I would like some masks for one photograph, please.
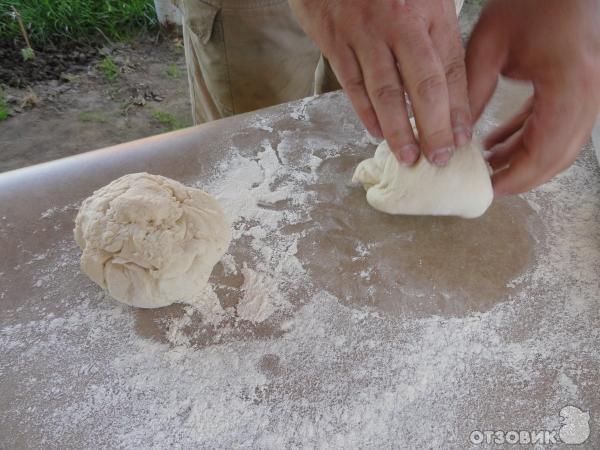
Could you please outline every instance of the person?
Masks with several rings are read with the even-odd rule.
[[[422,154],[439,167],[448,163],[455,149],[471,140],[472,129],[494,91],[500,75],[533,83],[534,93],[521,112],[486,137],[484,144],[490,151],[489,163],[494,170],[492,181],[496,195],[523,193],[549,179],[571,164],[590,135],[600,109],[600,0],[488,0],[464,51],[456,14],[463,0],[373,0],[226,0],[177,0],[184,16],[184,38],[195,122],[199,123],[343,87],[364,127],[373,135],[387,140],[398,161],[411,166]],[[414,115],[419,136],[418,142],[410,126],[407,99]]]

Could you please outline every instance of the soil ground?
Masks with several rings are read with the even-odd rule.
[[[18,82],[4,87],[12,117],[0,123],[0,172],[14,169],[140,138],[191,125],[191,119],[187,78],[183,50],[179,41],[165,37],[146,36],[129,43],[100,48],[84,66],[76,61],[65,64],[65,71],[48,77],[54,79],[39,81],[18,70]],[[106,78],[98,64],[107,56],[116,64],[118,73],[112,81]],[[27,88],[12,86],[29,84]]]
[[[10,49],[9,45],[0,43],[0,58],[3,62],[0,72],[0,85],[6,93],[11,117],[0,123],[0,172],[15,169],[160,133],[192,124],[187,78],[183,48],[178,37],[161,34],[155,36],[144,36],[129,42],[98,48],[69,45],[36,53],[35,62],[22,63],[20,52]],[[461,29],[464,37],[468,34],[479,13],[480,0],[467,0],[461,14]],[[117,65],[117,76],[112,80],[107,79],[98,65],[107,56]]]

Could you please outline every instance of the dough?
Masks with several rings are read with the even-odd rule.
[[[194,297],[205,287],[214,266],[224,254],[230,242],[230,227],[217,201],[201,190],[187,187],[176,181],[160,176],[143,173],[136,173],[123,176],[97,191],[83,203],[76,218],[74,234],[77,243],[83,251],[81,259],[81,268],[95,283],[106,289],[113,298],[129,305],[145,308],[156,308]]]
[[[433,166],[423,155],[412,168],[400,164],[390,150],[386,141],[382,142],[376,150],[374,157],[361,162],[355,170],[353,181],[361,183],[367,192],[367,201],[374,208],[390,214],[452,216],[460,216],[466,218],[475,218],[481,216],[487,209],[494,198],[489,169],[482,155],[481,145],[475,139],[468,145],[457,149],[449,163],[443,167]]]

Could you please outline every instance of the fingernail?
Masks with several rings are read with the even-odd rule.
[[[446,165],[450,161],[453,151],[453,147],[446,147],[444,148],[438,149],[432,152],[431,156],[431,160],[435,165],[442,166]]]
[[[404,164],[411,165],[419,158],[420,150],[418,146],[414,144],[407,144],[400,148],[399,153],[400,159]]]
[[[457,126],[453,128],[453,134],[456,147],[461,147],[467,145],[471,141],[472,135],[472,131],[468,127],[462,126]]]

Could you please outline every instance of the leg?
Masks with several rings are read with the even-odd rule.
[[[337,90],[342,89],[340,84],[327,59],[322,54],[316,67],[314,91],[315,94],[321,94]]]
[[[319,51],[301,29],[293,17],[286,0],[192,0],[178,0],[184,16],[183,28],[194,119],[196,124],[301,98],[313,94],[314,70],[319,58]]]

